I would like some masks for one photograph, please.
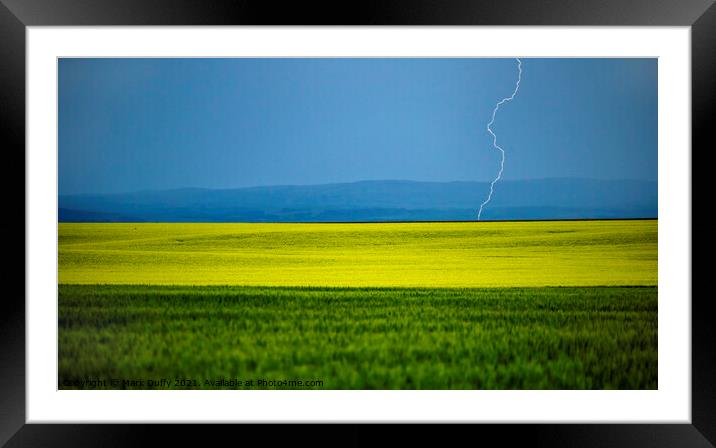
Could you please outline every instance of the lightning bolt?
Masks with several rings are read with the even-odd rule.
[[[501,178],[503,172],[505,159],[505,150],[497,144],[497,137],[491,128],[495,120],[497,112],[502,104],[513,100],[518,92],[520,85],[522,73],[522,63],[520,59],[516,57],[518,72],[518,76],[514,90],[511,96],[504,98],[496,104],[493,110],[491,119],[487,126],[487,131],[493,136],[493,147],[501,152],[500,168],[496,178],[490,183],[490,191],[488,197],[480,206],[478,213],[477,220],[480,220],[483,209],[491,200],[494,190],[494,186]]]

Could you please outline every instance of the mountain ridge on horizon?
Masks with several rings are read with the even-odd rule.
[[[148,188],[136,190],[101,192],[79,192],[60,194],[59,197],[82,196],[107,196],[133,194],[184,191],[224,191],[295,187],[299,188],[310,187],[338,186],[358,184],[384,183],[393,184],[477,184],[489,185],[492,180],[482,181],[458,180],[448,181],[442,181],[402,179],[368,179],[366,180],[315,183],[305,184],[281,184],[253,185],[230,187],[214,187],[186,186],[163,188]],[[521,182],[564,181],[609,182],[629,182],[658,183],[654,180],[630,178],[613,179],[568,177],[546,177],[544,178],[514,179],[501,179],[498,184]]]
[[[473,220],[480,203],[486,198],[490,182],[460,181],[365,180],[352,182],[300,185],[275,185],[217,189],[196,187],[116,193],[59,195],[59,222],[304,222],[451,220]],[[483,220],[630,218],[657,217],[657,181],[565,178],[523,180],[503,180],[495,185],[496,192],[483,214]]]

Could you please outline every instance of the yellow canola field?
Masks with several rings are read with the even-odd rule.
[[[147,284],[212,285],[431,287],[590,286],[607,285],[657,285],[657,220],[631,221],[458,222],[454,223],[307,223],[303,224],[255,223],[60,223],[58,229],[59,251],[59,283],[64,284]]]

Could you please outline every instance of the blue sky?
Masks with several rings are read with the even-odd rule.
[[[489,181],[498,173],[499,157],[485,128],[496,102],[512,93],[518,72],[515,59],[59,59],[59,194],[120,192],[191,187],[226,188],[262,185],[310,184],[385,179],[432,181]],[[500,108],[493,129],[506,153],[505,180],[562,177],[657,180],[657,59],[524,59],[521,87],[515,99]]]

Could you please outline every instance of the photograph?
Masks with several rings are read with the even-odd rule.
[[[658,390],[659,59],[654,57],[141,57],[57,57],[57,389],[222,390]]]
[[[332,4],[173,0],[0,0],[0,128],[5,156],[6,249],[15,249],[7,279],[23,279],[21,291],[8,293],[0,317],[0,447],[144,446],[157,439],[180,446],[201,446],[218,439],[362,446],[379,440],[443,444],[442,429],[500,440],[502,445],[716,448],[716,331],[710,299],[696,289],[693,217],[694,171],[693,154],[714,147],[716,0],[590,0],[579,2],[385,0],[338,7]]]

